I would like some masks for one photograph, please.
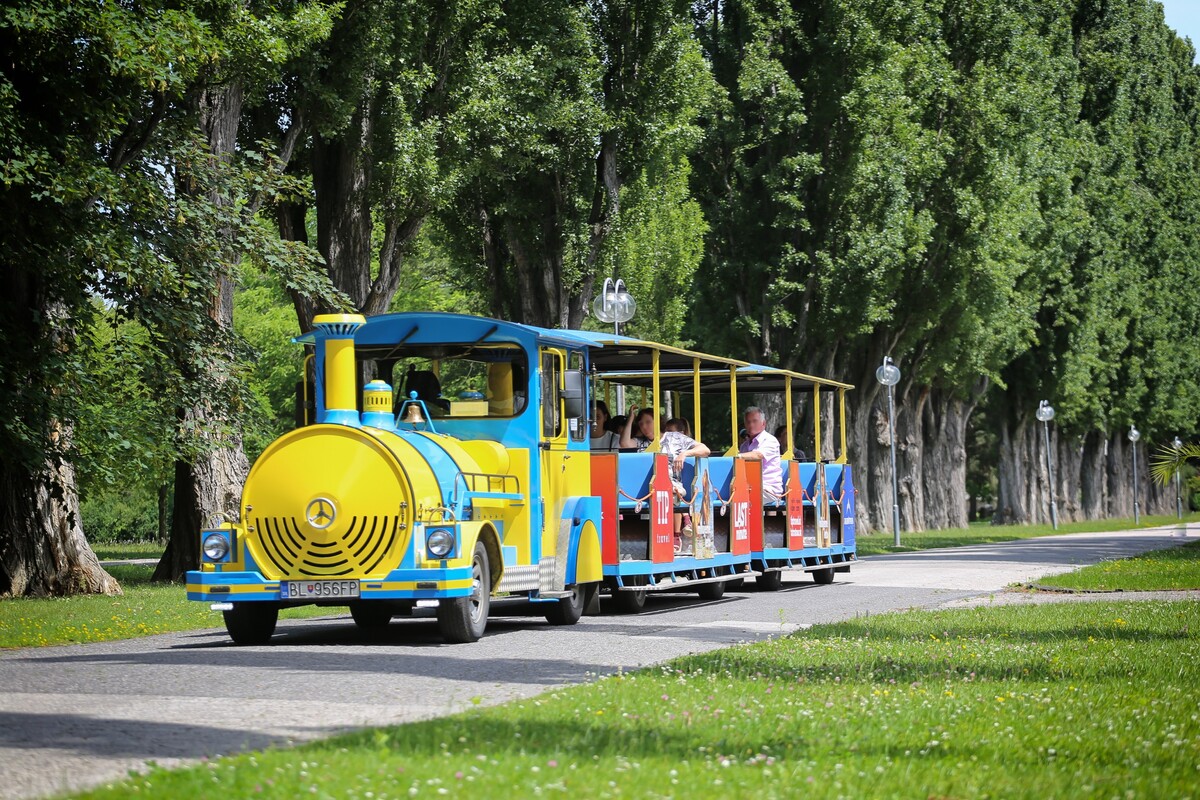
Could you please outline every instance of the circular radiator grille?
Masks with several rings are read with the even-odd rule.
[[[310,577],[373,576],[391,552],[399,535],[403,520],[399,515],[351,517],[347,527],[340,534],[331,530],[316,533],[306,532],[307,525],[292,517],[257,517],[253,522],[266,563],[259,564],[264,573],[278,572],[270,578],[297,576]]]

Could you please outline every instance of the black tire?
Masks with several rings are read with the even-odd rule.
[[[473,643],[481,638],[487,625],[491,589],[488,556],[483,542],[476,542],[472,561],[472,593],[466,597],[444,599],[439,603],[437,614],[440,630],[444,639],[450,643]]]
[[[377,631],[387,627],[393,617],[392,608],[384,603],[365,601],[350,602],[350,612],[353,619],[358,628],[364,630],[373,630]]]
[[[832,584],[834,580],[834,572],[833,568],[825,568],[827,569],[816,570],[811,573],[814,581],[816,584],[825,585]]]
[[[729,591],[741,591],[744,587],[745,579],[740,577],[726,582],[726,586]]]
[[[755,580],[756,586],[759,590],[768,591],[778,591],[782,586],[782,570],[772,570],[757,574]]]
[[[571,587],[571,595],[546,606],[545,618],[551,625],[575,625],[583,615],[588,589],[586,585],[577,584]]]
[[[645,590],[616,590],[613,594],[618,612],[624,614],[635,614],[641,612],[645,606],[648,592]]]
[[[225,625],[231,639],[238,645],[258,645],[267,643],[273,635],[278,620],[279,606],[272,603],[236,603],[234,608],[223,612]]]
[[[712,601],[721,599],[725,593],[726,585],[723,580],[718,582],[706,583],[699,586],[698,591],[699,597],[703,600]]]

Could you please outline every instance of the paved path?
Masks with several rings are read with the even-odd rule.
[[[623,669],[637,668],[677,656],[789,632],[808,625],[907,608],[928,608],[977,601],[1008,586],[1098,561],[1171,546],[1200,535],[1199,524],[1187,532],[1172,527],[1147,532],[1061,536],[865,559],[830,586],[815,586],[804,575],[787,575],[784,589],[776,593],[740,592],[707,604],[687,595],[652,597],[643,615],[586,617],[577,627],[552,629],[541,619],[510,614],[492,619],[485,639],[474,645],[444,646],[432,618],[397,621],[377,638],[361,636],[348,616],[282,622],[270,647],[232,647],[223,630],[192,631],[117,642],[0,652],[0,798],[32,798],[113,780],[150,761],[166,764],[323,736],[355,726],[391,724],[455,712],[478,702],[494,704]]]

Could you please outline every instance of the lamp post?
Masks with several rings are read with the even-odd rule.
[[[1056,501],[1056,491],[1054,479],[1052,455],[1048,430],[1048,424],[1055,418],[1055,410],[1047,400],[1041,400],[1036,413],[1036,418],[1043,423],[1046,451],[1046,457],[1049,481],[1050,514],[1053,530],[1057,530],[1058,525]]]
[[[1182,521],[1182,513],[1183,507],[1182,502],[1180,482],[1180,472],[1178,467],[1175,472],[1175,481],[1177,498],[1177,518]],[[1182,446],[1182,442],[1177,435],[1172,443],[1177,455]]]
[[[887,388],[889,421],[889,432],[891,471],[893,494],[892,516],[894,539],[894,547],[900,547],[900,521],[898,499],[898,483],[895,448],[895,419],[893,393],[894,387],[900,379],[902,373],[894,364],[891,357],[884,357],[882,365],[876,371],[876,378],[878,382]]]
[[[1140,524],[1140,509],[1138,501],[1138,484],[1137,461],[1137,443],[1140,438],[1140,433],[1132,423],[1128,433],[1128,438],[1132,445],[1132,450],[1134,505],[1135,525]]]
[[[619,279],[605,278],[601,291],[593,300],[592,309],[593,315],[602,322],[614,324],[614,334],[620,335],[620,324],[627,322],[633,317],[636,310],[636,303],[633,297],[627,290],[623,281]],[[617,385],[617,413],[624,413],[624,395],[623,386]]]

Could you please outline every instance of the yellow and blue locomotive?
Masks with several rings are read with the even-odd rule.
[[[685,470],[686,498],[672,494],[666,457],[655,451],[593,454],[590,449],[590,403],[599,380],[649,390],[656,406],[676,386],[691,392],[698,421],[701,394],[728,390],[736,413],[738,387],[787,389],[789,417],[792,380],[842,393],[848,386],[613,335],[546,329],[459,314],[409,313],[378,316],[327,315],[316,318],[313,331],[295,340],[311,348],[311,413],[302,425],[277,439],[258,457],[244,485],[239,520],[202,532],[202,567],[187,576],[188,597],[220,609],[235,643],[261,643],[272,637],[280,608],[306,604],[346,606],[359,627],[379,627],[419,607],[435,608],[441,634],[450,642],[475,642],[485,630],[493,596],[522,597],[554,624],[573,624],[608,591],[624,610],[637,610],[649,591],[684,588],[711,597],[731,582],[751,575],[768,588],[777,588],[779,570],[794,566],[829,576],[854,560],[852,479],[844,454],[833,463],[795,463],[787,449],[787,496],[766,498],[755,484],[757,467],[729,456],[692,459]],[[685,554],[673,552],[669,528],[672,515],[690,513],[707,535]]]

